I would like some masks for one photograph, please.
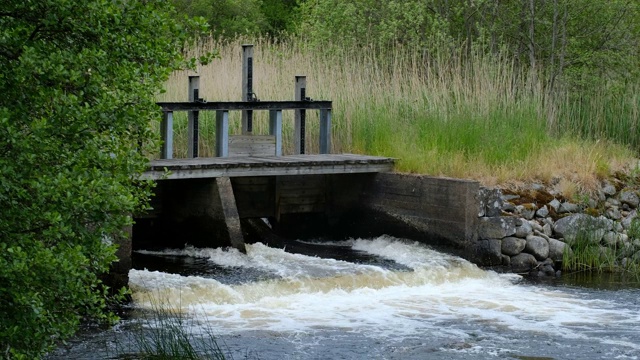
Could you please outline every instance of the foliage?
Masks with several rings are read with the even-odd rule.
[[[640,103],[637,97],[637,85],[640,80],[640,21],[640,2],[617,0],[581,0],[525,1],[480,0],[476,1],[412,0],[394,0],[381,2],[372,0],[319,0],[302,2],[300,9],[302,19],[299,25],[299,32],[324,51],[343,51],[344,47],[369,51],[373,49],[396,49],[399,44],[407,51],[420,54],[426,67],[447,53],[453,63],[461,58],[490,54],[504,56],[512,60],[517,68],[529,71],[530,85],[518,90],[540,92],[544,97],[549,131],[557,135],[575,129],[588,138],[606,138],[632,145],[640,150],[640,142],[628,135],[637,133]],[[620,128],[630,129],[623,138],[616,138]],[[618,120],[622,120],[619,124],[611,127]]]
[[[147,163],[138,148],[155,145],[142,140],[149,138],[150,128],[160,116],[153,98],[172,70],[184,65],[180,51],[187,38],[202,30],[202,24],[195,21],[181,22],[165,1],[157,0],[5,0],[0,12],[0,209],[0,357],[38,358],[56,342],[72,334],[83,317],[107,320],[111,317],[105,313],[106,289],[100,286],[99,274],[104,273],[114,259],[113,237],[122,235],[122,229],[132,221],[129,215],[145,206],[150,184],[134,181]]]
[[[212,33],[215,37],[221,37],[232,38],[239,35],[277,35],[291,28],[297,6],[296,0],[172,0],[179,12],[191,16],[197,16],[205,18],[211,27]]]

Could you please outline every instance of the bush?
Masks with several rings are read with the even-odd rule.
[[[42,0],[38,1],[6,0],[0,13],[0,200],[0,358],[37,358],[59,341],[72,334],[83,318],[111,319],[104,311],[107,300],[98,278],[115,258],[109,237],[120,235],[122,228],[131,222],[130,214],[144,207],[151,184],[135,181],[148,162],[140,152],[141,141],[149,138],[150,126],[161,116],[153,98],[171,71],[185,64],[179,50],[187,38],[203,28],[196,22],[181,22],[164,0]],[[156,146],[151,141],[142,146]]]

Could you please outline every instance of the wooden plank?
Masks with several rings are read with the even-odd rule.
[[[252,156],[257,155],[274,156],[276,152],[276,137],[272,135],[237,135],[229,137],[229,157],[244,156]],[[261,159],[253,159],[260,162],[265,162]]]
[[[353,161],[349,155],[304,155],[299,156],[267,157],[269,156],[251,157],[220,158],[180,159],[164,159],[152,161],[148,171],[144,173],[143,178],[158,179],[163,178],[166,169],[172,172],[166,179],[208,178],[223,176],[241,177],[262,176],[295,175],[329,174],[352,173],[385,172],[393,170],[394,159],[377,157],[358,156],[359,161]]]

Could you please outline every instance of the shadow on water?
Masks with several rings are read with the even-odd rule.
[[[525,278],[525,282],[535,285],[544,285],[556,287],[581,288],[585,289],[615,291],[630,289],[640,289],[640,274],[635,274],[627,272],[605,272],[601,273],[593,272],[572,272],[574,273],[565,272],[559,277],[531,277]]]
[[[198,276],[206,278],[214,278],[223,284],[232,285],[255,282],[280,278],[271,272],[251,267],[239,267],[219,266],[208,259],[182,255],[166,255],[158,253],[149,254],[142,252],[134,252],[132,258],[133,268],[139,270],[157,271],[185,276]],[[288,240],[282,243],[285,252],[327,259],[331,259],[358,264],[377,266],[388,270],[405,271],[411,270],[407,267],[388,259],[358,251],[342,245],[328,245],[321,242],[304,242]]]

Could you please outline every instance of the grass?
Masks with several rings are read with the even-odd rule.
[[[543,84],[533,82],[530,73],[518,70],[511,59],[500,55],[476,55],[464,57],[454,51],[428,55],[398,47],[394,49],[329,52],[308,46],[303,40],[272,42],[260,39],[241,39],[224,43],[208,42],[193,51],[193,55],[216,48],[221,56],[211,64],[199,69],[201,96],[212,101],[239,100],[241,95],[241,43],[254,43],[254,92],[263,100],[293,100],[294,75],[307,75],[307,94],[313,98],[332,100],[334,105],[332,137],[332,151],[374,154],[398,158],[397,171],[476,179],[489,186],[532,181],[555,183],[562,179],[574,184],[575,192],[592,191],[601,178],[628,166],[636,155],[631,146],[640,147],[640,135],[636,130],[639,122],[640,90],[635,84],[627,87],[628,96],[609,95],[607,88],[578,98],[567,95],[551,98],[543,93]],[[167,85],[167,92],[159,97],[163,101],[184,101],[187,97],[187,72],[174,73]],[[214,147],[214,114],[201,113],[201,155],[212,156]],[[177,115],[176,120],[176,157],[186,157],[186,116]],[[292,153],[293,113],[285,111],[283,121],[284,154]],[[316,114],[308,113],[307,142],[311,153],[317,152],[318,123]],[[268,123],[266,112],[255,112],[256,133],[266,134]],[[231,133],[240,133],[240,114],[231,112]]]
[[[619,242],[612,246],[602,246],[599,241],[595,242],[591,233],[585,232],[577,234],[576,238],[571,244],[571,251],[566,251],[563,255],[563,270],[572,272],[621,273],[628,273],[636,276],[640,276],[640,259],[634,257],[635,250],[633,246],[629,245],[625,245]],[[635,219],[629,231],[630,238],[638,239],[640,231],[640,220]]]
[[[213,332],[209,327],[196,334],[193,329],[201,327],[198,323],[197,318],[193,318],[181,312],[179,308],[170,304],[162,303],[155,299],[150,299],[153,308],[146,312],[137,321],[132,331],[126,349],[119,345],[117,351],[117,358],[125,360],[217,360],[233,359],[231,355],[220,346]]]

